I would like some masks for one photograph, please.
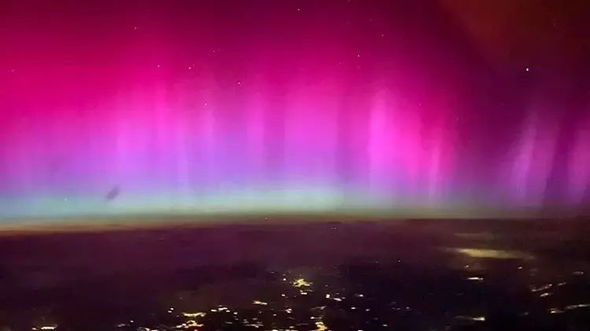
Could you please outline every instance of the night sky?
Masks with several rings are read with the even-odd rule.
[[[2,0],[0,4],[0,216],[119,215],[129,213],[278,212],[359,210],[393,212],[410,209],[413,216],[433,215],[484,216],[500,211],[505,215],[524,209],[535,214],[556,210],[581,213],[588,209],[590,189],[590,4],[586,1],[464,0],[232,1],[125,0],[62,1]]]

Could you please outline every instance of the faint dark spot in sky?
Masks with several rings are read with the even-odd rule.
[[[118,197],[120,193],[120,189],[119,186],[115,186],[109,190],[105,196],[105,198],[107,201],[111,201]]]

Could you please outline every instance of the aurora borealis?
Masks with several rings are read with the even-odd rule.
[[[590,199],[590,74],[588,24],[578,13],[589,7],[581,3],[554,4],[530,10],[526,1],[396,1],[229,1],[55,1],[11,0],[0,3],[0,216],[114,215],[132,213],[268,212],[413,209],[418,217],[421,210],[462,210],[482,207],[509,212],[522,207],[539,213],[551,207],[583,212]]]

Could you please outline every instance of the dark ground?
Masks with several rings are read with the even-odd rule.
[[[329,330],[590,330],[590,222],[581,220],[505,221],[414,220],[389,222],[347,222],[242,224],[83,233],[29,234],[0,236],[0,330]]]

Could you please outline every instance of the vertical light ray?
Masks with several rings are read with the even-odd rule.
[[[576,129],[575,137],[569,154],[568,175],[568,180],[569,198],[573,203],[580,204],[584,202],[590,190],[590,119],[587,118],[579,123]]]
[[[521,137],[515,147],[515,156],[512,166],[512,171],[510,183],[511,191],[512,196],[521,204],[529,206],[540,205],[544,199],[549,177],[553,168],[553,161],[555,156],[558,130],[555,124],[550,123],[539,118],[536,113],[531,113],[525,123]]]

